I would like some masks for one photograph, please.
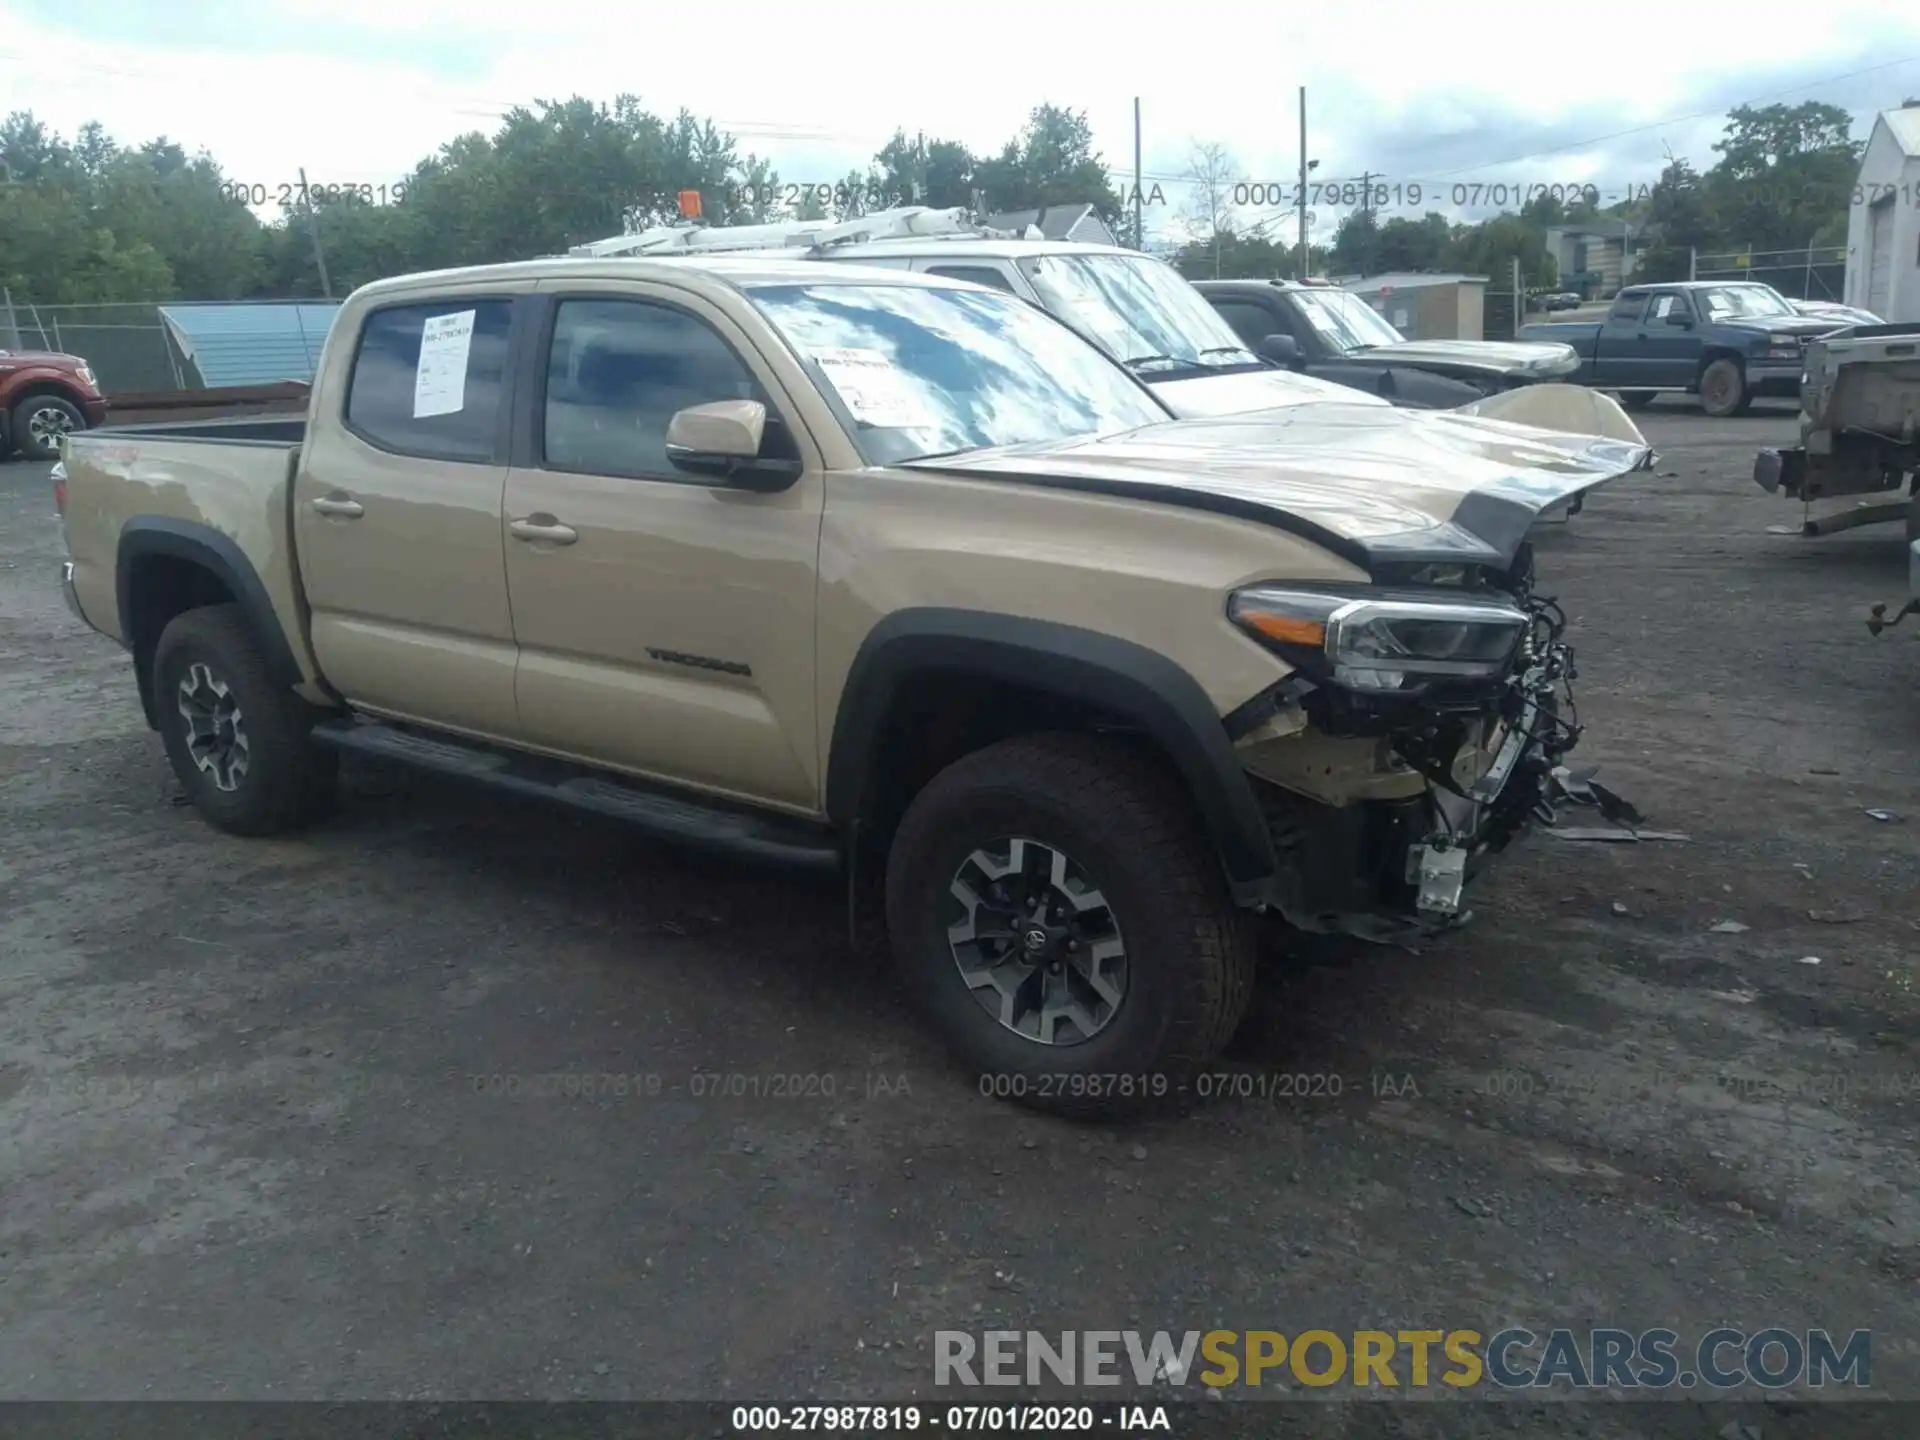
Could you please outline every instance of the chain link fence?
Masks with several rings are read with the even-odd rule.
[[[1844,247],[1811,247],[1780,251],[1745,251],[1692,255],[1692,278],[1700,280],[1738,280],[1765,283],[1790,299],[1842,302],[1845,288],[1846,254]]]
[[[230,370],[237,357],[242,370],[258,370],[243,383],[310,382],[327,328],[312,312],[319,302],[256,301],[214,302],[173,301],[133,303],[43,305],[0,294],[0,349],[41,349],[79,356],[87,361],[105,394],[194,392],[235,383],[224,374],[209,374],[214,355]],[[191,331],[201,328],[195,312],[202,317],[220,311],[218,333],[202,336],[198,343],[207,353],[197,357]],[[176,318],[171,325],[162,308]],[[272,319],[272,326],[251,323]]]

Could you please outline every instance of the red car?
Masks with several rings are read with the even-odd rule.
[[[29,459],[44,461],[58,459],[60,438],[66,434],[98,426],[107,416],[107,403],[88,364],[80,357],[50,352],[0,350],[0,460],[17,449]]]

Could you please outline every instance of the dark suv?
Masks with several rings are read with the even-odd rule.
[[[1366,390],[1407,408],[1454,408],[1519,385],[1564,379],[1577,368],[1578,360],[1567,346],[1466,340],[1409,340],[1357,295],[1331,286],[1284,281],[1204,280],[1194,284],[1246,344],[1264,357],[1319,379]]]

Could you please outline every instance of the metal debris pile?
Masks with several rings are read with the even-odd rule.
[[[1630,802],[1593,778],[1597,766],[1575,771],[1557,765],[1552,771],[1538,813],[1547,833],[1563,840],[1614,843],[1665,842],[1686,843],[1690,837],[1683,833],[1646,827],[1644,817]],[[1594,808],[1605,825],[1567,825],[1561,823],[1561,806]]]

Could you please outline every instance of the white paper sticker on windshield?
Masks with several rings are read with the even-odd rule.
[[[1407,326],[1409,317],[1406,309],[1399,309],[1394,312],[1391,323],[1397,328],[1403,329]]]
[[[419,418],[455,413],[463,409],[468,363],[476,311],[468,310],[427,319],[423,327],[414,395],[413,416]]]
[[[935,428],[939,419],[922,398],[916,395],[906,377],[879,351],[862,348],[825,348],[810,352],[856,421],[883,428]]]

